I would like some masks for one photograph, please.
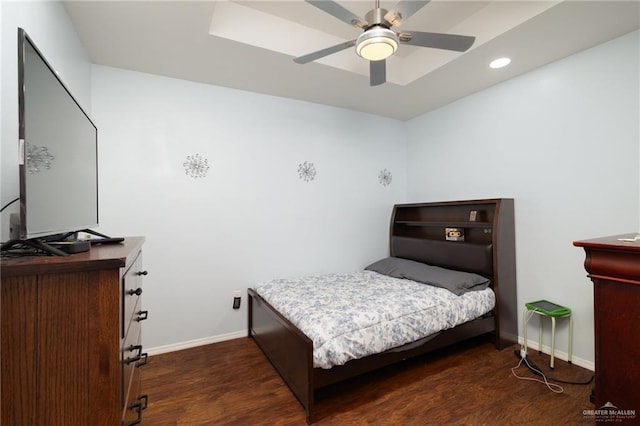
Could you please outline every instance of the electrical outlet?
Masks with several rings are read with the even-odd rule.
[[[19,240],[20,238],[20,217],[18,213],[13,213],[11,214],[10,215],[10,229],[9,227],[10,235],[10,239],[15,240]]]
[[[241,300],[241,291],[239,290],[237,290],[233,292],[233,306],[232,304],[233,309],[238,309],[240,308]]]

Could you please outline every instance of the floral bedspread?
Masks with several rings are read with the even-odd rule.
[[[447,290],[409,280],[390,277],[371,271],[360,271],[347,274],[332,274],[291,279],[281,279],[265,282],[255,287],[256,292],[294,324],[313,341],[314,351],[313,355],[314,367],[327,368],[406,344],[478,317],[490,311],[495,306],[495,295],[491,289],[469,292],[459,297]]]

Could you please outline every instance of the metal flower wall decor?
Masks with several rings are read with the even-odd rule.
[[[298,172],[299,178],[307,182],[313,181],[317,173],[314,164],[306,161],[300,164],[299,163]]]
[[[52,167],[52,162],[55,158],[48,150],[48,148],[44,146],[40,147],[26,143],[26,156],[25,161],[27,168],[28,173],[32,174],[37,173],[44,169],[44,170],[48,170]]]
[[[207,159],[201,156],[197,153],[192,156],[187,156],[187,158],[183,165],[186,175],[191,177],[195,179],[200,178],[205,178],[210,168]]]
[[[391,172],[386,169],[384,169],[379,173],[378,177],[380,185],[386,186],[390,185],[392,181],[392,176]]]

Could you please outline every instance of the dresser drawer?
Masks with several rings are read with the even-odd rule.
[[[141,331],[140,322],[132,322],[126,337],[123,341],[122,346],[122,353],[123,383],[124,390],[126,391],[126,386],[128,385],[129,377],[136,364],[142,361],[144,362],[147,360],[143,360],[143,351],[141,337]]]
[[[123,415],[127,414],[131,400],[136,399],[139,393],[140,368],[146,364],[147,360],[147,355],[144,351],[141,341],[141,328],[138,322],[134,322],[129,329],[129,332],[123,342],[122,357],[122,385],[121,396],[123,403]]]
[[[127,397],[124,401],[124,409],[122,419],[123,426],[131,426],[140,423],[142,419],[142,411],[147,408],[147,395],[140,394],[141,388],[141,376],[139,368],[134,368],[131,375],[129,384]]]
[[[142,256],[139,252],[136,259],[126,271],[122,279],[122,317],[121,328],[122,332],[121,337],[126,337],[130,324],[138,317],[140,309],[140,297],[143,291],[142,286],[142,277],[148,273],[142,269]]]

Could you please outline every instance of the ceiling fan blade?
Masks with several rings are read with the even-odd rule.
[[[304,64],[340,51],[346,49],[355,45],[356,40],[349,40],[351,41],[344,42],[337,45],[326,48],[309,54],[294,58],[294,62],[300,64]]]
[[[381,60],[379,61],[370,61],[370,86],[375,86],[380,85],[386,82],[386,60]]]
[[[399,34],[400,42],[406,44],[417,46],[435,48],[463,52],[469,49],[475,41],[475,37],[451,34],[434,33],[415,31],[408,31]]]
[[[367,27],[368,23],[342,6],[330,0],[304,0],[308,3],[316,7],[342,21],[346,23],[363,29]]]
[[[427,4],[431,0],[400,0],[384,17],[385,20],[390,23],[394,26],[399,26],[403,21],[407,19]]]

